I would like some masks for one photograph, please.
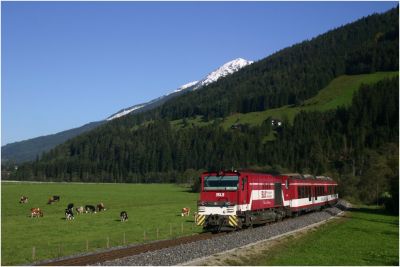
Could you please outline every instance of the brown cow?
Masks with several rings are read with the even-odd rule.
[[[79,206],[81,207],[77,207],[76,210],[78,214],[83,214],[85,210],[83,206]]]
[[[181,216],[189,216],[190,214],[190,208],[184,207],[186,208],[182,208],[182,211]]]
[[[25,204],[28,203],[28,197],[24,196],[21,196],[20,199],[19,203],[21,204]]]
[[[43,217],[43,213],[41,209],[39,208],[31,208],[31,218],[36,217]]]
[[[99,211],[97,212],[104,211],[106,210],[104,204],[103,203],[99,203],[97,206],[97,211]]]

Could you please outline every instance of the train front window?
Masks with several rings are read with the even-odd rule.
[[[210,190],[237,190],[239,178],[238,176],[208,176],[204,178],[204,189],[205,191]]]

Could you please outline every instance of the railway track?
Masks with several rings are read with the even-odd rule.
[[[203,233],[190,236],[187,236],[175,239],[165,240],[124,248],[118,249],[86,255],[71,258],[56,260],[50,262],[42,263],[37,264],[37,266],[78,266],[91,265],[107,261],[140,254],[142,253],[159,250],[165,248],[172,247],[193,242],[202,240],[210,239],[224,234],[226,233],[219,233],[215,234],[207,233]]]

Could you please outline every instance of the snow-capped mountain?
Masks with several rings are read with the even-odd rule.
[[[228,62],[223,65],[214,71],[207,75],[207,77],[203,79],[195,86],[194,90],[214,82],[218,80],[219,78],[224,77],[237,71],[244,67],[253,63],[253,61],[248,61],[244,59],[240,58],[236,59]]]
[[[168,100],[186,91],[196,90],[200,88],[210,84],[216,81],[220,78],[231,74],[239,70],[244,67],[253,63],[253,61],[249,61],[241,58],[236,59],[228,62],[209,74],[204,78],[199,81],[193,81],[183,85],[166,95],[160,97],[156,99],[150,101],[146,103],[138,104],[128,108],[123,109],[114,114],[107,118],[108,121],[128,114],[132,112],[139,112],[147,110],[159,106]]]

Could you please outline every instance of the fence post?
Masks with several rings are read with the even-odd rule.
[[[86,241],[86,251],[89,251],[89,243],[87,238]]]
[[[109,237],[107,237],[107,248],[109,248]]]
[[[35,254],[36,250],[35,247],[32,247],[32,259],[34,262],[35,258]]]
[[[123,236],[123,245],[127,244],[126,243],[126,236],[124,231]]]

